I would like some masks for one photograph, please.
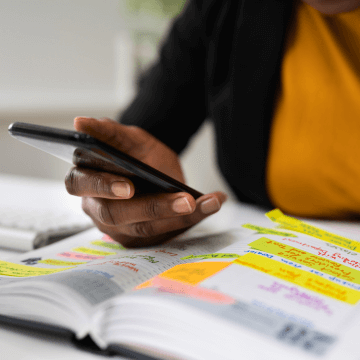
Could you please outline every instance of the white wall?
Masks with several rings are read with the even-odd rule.
[[[114,76],[118,67],[114,54],[114,42],[122,23],[118,0],[101,1],[97,0],[0,0],[0,105],[1,109],[21,108],[54,107],[88,105],[114,104],[116,80]]]
[[[68,166],[64,163],[14,140],[7,133],[7,126],[14,121],[30,122],[68,128],[72,128],[73,117],[80,115],[115,117],[123,105],[128,101],[132,66],[129,60],[132,55],[125,51],[129,36],[123,31],[125,23],[125,15],[118,0],[0,0],[0,161],[0,172],[11,173],[53,178],[63,178]],[[120,68],[127,76],[120,87]],[[119,53],[119,43],[123,44],[123,52]],[[128,60],[122,64],[123,59]]]
[[[132,81],[134,70],[133,61],[134,51],[131,34],[127,31],[128,19],[124,10],[124,1],[118,0],[0,0],[0,173],[8,173],[49,178],[62,179],[69,166],[57,159],[12,139],[7,133],[7,126],[14,121],[23,121],[72,129],[73,118],[78,115],[115,117],[128,102],[133,93]],[[203,127],[197,140],[192,143],[184,157],[184,167],[189,184],[204,192],[225,187],[213,163],[213,137],[211,128],[208,124]]]

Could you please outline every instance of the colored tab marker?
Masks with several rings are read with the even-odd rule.
[[[195,263],[192,263],[177,265],[170,269],[160,274],[159,277],[173,280],[188,284],[195,286],[197,285],[211,276],[224,269],[232,264],[232,262],[199,262]]]
[[[102,256],[116,255],[116,253],[114,252],[109,252],[96,250],[89,248],[83,247],[80,247],[72,249],[73,251],[82,253],[86,254]]]
[[[255,225],[251,224],[248,223],[241,226],[248,229],[257,231],[257,233],[264,234],[276,235],[280,236],[291,237],[297,237],[297,235],[295,234],[277,230],[277,229],[268,228]]]
[[[316,227],[299,220],[283,214],[278,208],[267,213],[266,216],[271,220],[281,225],[281,227],[285,229],[299,232],[319,239],[354,251],[360,252],[360,243],[354,240],[337,235],[322,229]]]
[[[75,266],[83,264],[85,264],[88,262],[84,262],[66,261],[54,259],[44,259],[46,260],[41,260],[37,262],[49,265],[58,266]]]
[[[317,275],[293,267],[268,258],[253,254],[247,254],[233,261],[234,264],[246,266],[292,283],[326,296],[351,304],[356,304],[360,299],[360,292],[334,283]]]
[[[360,271],[333,261],[287,245],[264,237],[249,244],[252,248],[269,253],[308,267],[339,278],[348,281],[358,284],[360,284]]]
[[[190,285],[180,282],[168,279],[162,278],[157,276],[137,286],[135,289],[138,290],[150,287],[154,287],[159,289],[159,290],[179,295],[197,299],[199,300],[217,304],[230,305],[235,303],[235,299],[227,295],[215,290],[198,287]]]
[[[22,265],[5,261],[0,261],[0,275],[10,276],[17,277],[23,277],[38,276],[51,274],[66,270],[72,269],[73,267],[62,268],[58,269],[48,269],[35,267],[26,265]]]
[[[57,254],[57,256],[62,257],[64,257],[72,259],[78,259],[85,260],[89,261],[99,259],[103,259],[104,257],[105,256],[83,254],[81,253],[69,251],[68,251],[66,252],[65,252]]]
[[[184,257],[181,258],[181,260],[198,259],[207,259],[226,258],[236,258],[240,256],[240,255],[233,253],[210,253],[212,254],[195,255],[191,255]]]
[[[108,241],[95,240],[97,241],[92,241],[91,244],[94,245],[103,247],[115,250],[126,250],[126,248],[121,245],[122,244],[107,242]]]
[[[115,240],[114,240],[109,236],[105,234],[104,234],[101,239],[102,240],[106,242],[109,242],[116,243]]]

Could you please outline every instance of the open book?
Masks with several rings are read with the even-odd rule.
[[[180,237],[160,246],[137,249],[125,249],[95,228],[53,245],[18,256],[9,261],[0,261],[0,314],[3,320],[19,321],[30,326],[41,326],[69,330],[80,340],[89,336],[100,349],[141,359],[278,359],[282,358],[301,359],[359,359],[358,338],[360,331],[360,310],[358,305],[360,298],[360,232],[345,226],[336,226],[336,232],[327,224],[321,229],[284,215],[278,209],[266,214],[274,222],[272,227],[261,227],[256,224],[246,224],[242,230],[209,235]]]

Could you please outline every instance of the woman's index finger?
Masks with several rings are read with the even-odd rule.
[[[156,140],[152,135],[141,129],[136,127],[124,125],[109,119],[98,120],[94,118],[86,117],[78,117],[74,119],[74,126],[77,131],[85,133],[105,143],[138,159],[145,158],[151,148],[153,147]]]

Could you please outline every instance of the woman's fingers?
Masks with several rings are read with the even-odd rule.
[[[83,208],[86,213],[92,217],[95,223],[101,231],[105,232],[121,243],[125,246],[145,246],[149,244],[161,242],[162,237],[167,238],[172,234],[181,233],[204,219],[220,210],[222,204],[226,199],[226,194],[217,191],[216,193],[204,195],[195,202],[190,195],[185,193],[171,194],[170,196],[178,195],[180,197],[170,200],[168,195],[149,195],[139,198],[118,201],[114,200],[98,199],[91,198],[83,199]],[[182,199],[184,195],[189,196],[185,198],[190,202],[192,209],[189,213],[180,213],[174,210],[173,203],[177,200]],[[156,197],[159,197],[157,204],[152,203]]]
[[[65,178],[65,185],[69,194],[84,197],[92,197],[110,199],[129,199],[134,195],[135,191],[133,183],[127,178],[109,173],[84,168],[74,167],[70,169]]]
[[[135,126],[127,126],[110,119],[106,119],[98,120],[93,118],[83,117],[78,117],[74,119],[74,126],[77,131],[85,133],[102,141],[129,155],[138,159],[142,159],[146,157],[151,150],[159,140],[155,138],[150,134],[142,129]]]
[[[196,207],[195,199],[190,195],[186,193],[176,193],[174,194],[156,194],[140,196],[127,200],[114,200],[90,197],[83,200],[83,208],[86,213],[96,220],[104,225],[111,226],[120,226],[128,224],[157,220],[192,213]]]
[[[225,194],[221,193],[214,194],[208,194],[196,201],[196,209],[190,214],[181,216],[173,217],[167,219],[165,218],[152,221],[147,221],[129,224],[124,228],[123,232],[129,236],[145,238],[152,237],[178,230],[185,230],[195,225],[204,219],[220,210],[222,204],[226,199]]]

